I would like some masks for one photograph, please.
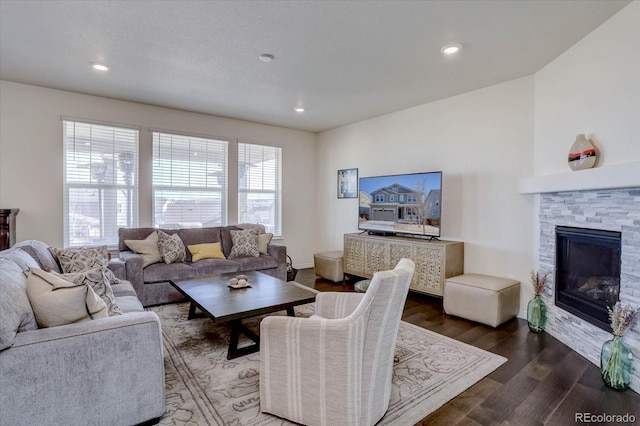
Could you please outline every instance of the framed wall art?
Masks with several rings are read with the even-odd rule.
[[[348,169],[338,170],[337,175],[337,199],[358,198],[358,171],[357,167],[352,169]]]

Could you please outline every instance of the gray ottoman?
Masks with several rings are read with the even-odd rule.
[[[315,274],[323,278],[336,282],[344,282],[343,263],[343,251],[328,251],[314,254],[314,262]]]
[[[443,302],[444,310],[448,314],[496,327],[517,315],[520,305],[520,282],[516,280],[480,274],[465,274],[446,279],[444,289]]]

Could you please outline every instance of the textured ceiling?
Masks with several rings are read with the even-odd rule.
[[[535,73],[626,5],[630,1],[517,1],[260,1],[1,1],[0,6],[0,78],[6,80],[318,132]],[[443,58],[439,48],[449,42],[461,43],[465,48],[456,58]],[[112,68],[108,73],[99,73],[89,68],[92,61],[104,62]],[[258,61],[258,55],[271,52],[276,58],[271,64]],[[295,106],[305,106],[305,113],[293,112]]]

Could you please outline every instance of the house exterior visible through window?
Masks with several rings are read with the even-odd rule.
[[[281,191],[282,179],[282,148],[278,147],[245,143],[238,143],[238,223],[259,223],[265,225],[267,232],[273,233],[275,237],[282,237],[282,195]]]
[[[228,186],[227,182],[228,164],[228,141],[159,132],[153,132],[153,223],[155,227],[166,228],[189,228],[227,225],[227,206]]]
[[[375,202],[384,202],[384,195],[382,194],[376,194],[375,197]]]
[[[116,245],[118,241],[118,227],[138,227],[138,154],[139,130],[67,120],[63,120],[64,166],[64,247],[100,245]]]

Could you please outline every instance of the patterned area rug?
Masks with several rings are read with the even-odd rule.
[[[188,303],[157,306],[150,309],[158,314],[162,323],[165,351],[166,411],[159,424],[164,425],[220,425],[243,426],[284,425],[294,424],[277,417],[259,412],[259,352],[231,360],[226,359],[228,340],[230,329],[227,324],[217,325],[208,318],[187,320]],[[378,425],[413,425],[471,386],[505,362],[505,358],[448,338],[405,322],[401,322],[396,352],[399,361],[394,365],[392,397],[389,409]],[[313,311],[313,303],[295,308],[297,316],[310,316]],[[258,330],[260,317],[245,321],[250,328]]]

